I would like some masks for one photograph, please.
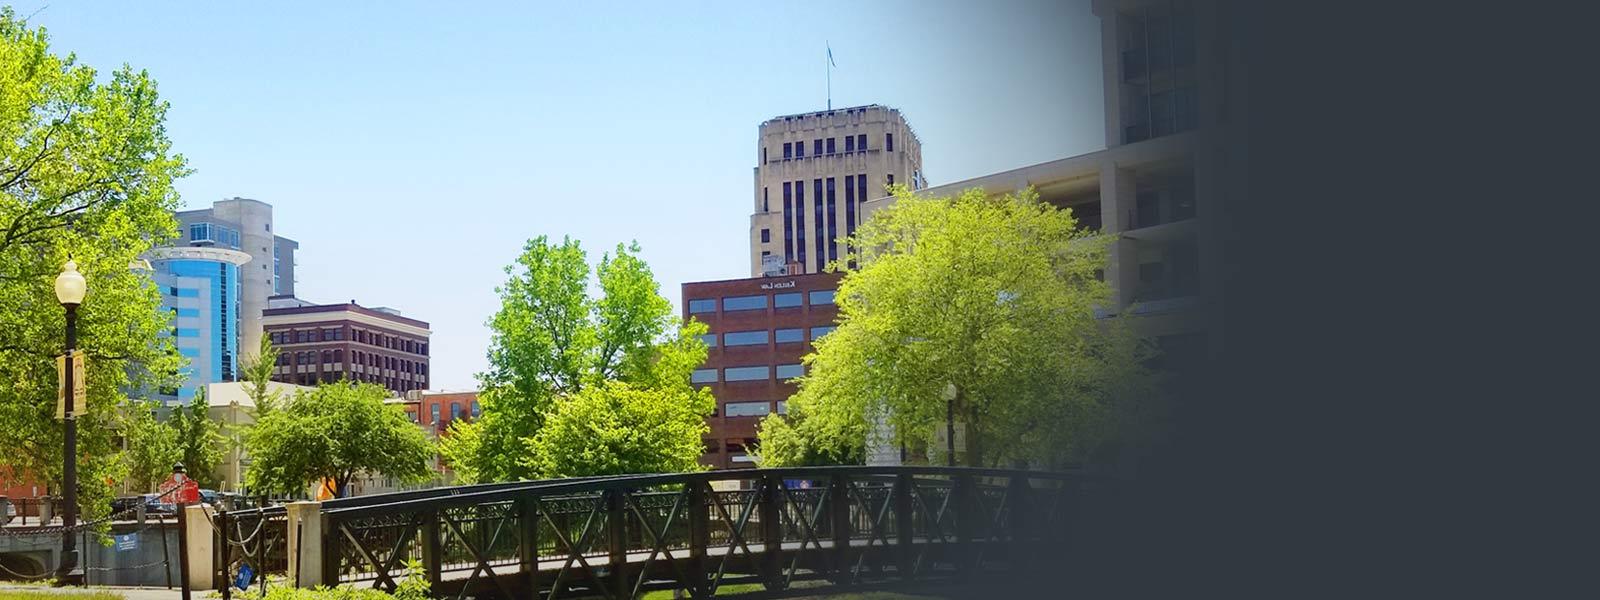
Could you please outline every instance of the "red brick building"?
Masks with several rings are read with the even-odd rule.
[[[786,413],[786,401],[797,389],[788,379],[802,374],[801,357],[811,351],[811,341],[832,330],[837,314],[833,296],[842,275],[834,273],[824,273],[685,283],[682,287],[684,317],[706,322],[711,332],[704,338],[710,348],[706,363],[691,376],[694,385],[709,387],[717,400],[716,412],[708,420],[709,429],[701,462],[714,468],[754,467],[746,449],[755,447],[757,422],[770,412]]]
[[[263,329],[280,353],[273,380],[302,385],[345,379],[376,383],[399,395],[411,390],[426,390],[429,380],[429,340],[431,333],[428,323],[405,317],[389,309],[363,307],[354,303],[319,305],[300,302],[292,298],[273,297],[271,307],[262,312]]]

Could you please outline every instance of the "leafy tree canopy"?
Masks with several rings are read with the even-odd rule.
[[[13,470],[33,474],[58,493],[62,475],[62,424],[54,419],[57,378],[54,358],[64,347],[64,312],[53,294],[53,281],[70,255],[87,280],[88,293],[79,311],[79,345],[88,355],[86,414],[79,418],[79,498],[86,518],[104,513],[111,487],[126,465],[114,444],[127,389],[150,389],[171,384],[181,359],[161,333],[170,326],[148,274],[129,269],[140,254],[176,235],[176,222],[171,213],[179,204],[172,182],[187,173],[183,158],[172,152],[164,125],[167,107],[148,74],[125,66],[104,76],[69,55],[52,54],[45,30],[29,26],[8,8],[0,8],[0,375],[0,443]]]
[[[319,385],[314,390],[298,392],[282,406],[264,414],[248,433],[245,444],[252,460],[245,476],[248,488],[259,492],[298,493],[319,482],[330,480],[341,493],[357,476],[389,476],[410,483],[428,479],[434,446],[399,406],[385,404],[386,388],[370,383],[337,382]]]
[[[167,423],[173,431],[180,450],[179,457],[188,475],[196,481],[202,488],[215,489],[220,482],[216,472],[224,456],[226,441],[220,429],[220,424],[209,417],[209,405],[202,386],[187,406],[174,408]]]
[[[1096,274],[1106,266],[1108,238],[1080,228],[1069,211],[1039,202],[1032,189],[994,199],[975,189],[950,198],[917,197],[900,186],[893,205],[876,214],[847,242],[861,266],[843,277],[836,299],[840,313],[838,329],[815,342],[815,351],[803,359],[809,370],[789,404],[789,416],[768,415],[761,425],[761,460],[766,466],[856,460],[874,430],[872,422],[885,422],[892,435],[881,442],[917,448],[942,464],[948,454],[934,440],[945,429],[949,408],[966,434],[965,464],[987,466],[1025,461],[1037,465],[1057,465],[1080,458],[1103,443],[1115,431],[1119,406],[1150,391],[1140,362],[1147,347],[1131,335],[1120,318],[1096,319],[1095,308],[1110,303],[1109,290]]]
[[[476,421],[454,423],[443,443],[443,453],[456,471],[466,481],[503,481],[564,474],[588,474],[573,457],[606,455],[590,469],[680,470],[693,467],[679,460],[686,445],[700,446],[700,430],[677,426],[686,414],[709,415],[712,406],[704,395],[689,388],[688,375],[705,359],[705,345],[696,337],[705,331],[703,323],[680,324],[635,245],[619,245],[592,270],[601,295],[593,297],[589,294],[591,268],[578,242],[567,238],[557,245],[542,236],[529,241],[515,263],[505,269],[509,280],[498,289],[503,306],[489,322],[492,332],[488,371],[480,374],[482,414]],[[627,412],[593,426],[604,428],[635,427],[655,437],[624,440],[577,435],[582,417],[608,405]],[[672,415],[667,423],[645,423],[631,420],[649,415]],[[557,431],[542,433],[550,419],[557,419]],[[636,452],[655,445],[651,460]]]

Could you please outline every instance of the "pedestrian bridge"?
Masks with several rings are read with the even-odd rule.
[[[1064,544],[1076,503],[1092,486],[1079,473],[931,467],[805,467],[553,480],[445,488],[219,513],[212,520],[213,582],[234,581],[242,565],[257,573],[283,573],[291,584],[368,586],[393,591],[414,563],[439,597],[635,598],[650,590],[681,590],[692,597],[707,597],[730,585],[755,583],[770,594],[805,585],[808,593],[995,576],[1006,577],[1055,567],[1037,564]]]

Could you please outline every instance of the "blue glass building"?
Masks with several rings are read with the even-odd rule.
[[[163,308],[173,313],[171,334],[178,350],[188,361],[182,384],[175,390],[167,390],[161,396],[164,401],[186,403],[193,398],[198,388],[206,384],[236,380],[238,375],[241,288],[240,268],[252,258],[239,250],[217,247],[176,247],[155,249],[151,252],[155,283],[161,290]]]

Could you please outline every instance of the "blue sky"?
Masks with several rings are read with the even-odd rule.
[[[150,70],[170,104],[168,134],[196,172],[177,185],[190,209],[236,195],[273,203],[278,232],[299,241],[297,295],[312,301],[388,305],[432,324],[434,388],[471,389],[490,337],[484,323],[498,306],[494,290],[525,240],[541,234],[579,238],[594,260],[621,241],[638,240],[667,297],[678,307],[681,282],[745,277],[757,124],[768,118],[825,108],[825,41],[834,49],[833,106],[884,104],[902,109],[921,139],[926,176],[936,185],[1103,148],[1099,21],[1084,1],[934,2],[460,3],[382,2],[140,3],[14,1],[15,12],[49,29],[53,47],[105,72],[123,63]]]

